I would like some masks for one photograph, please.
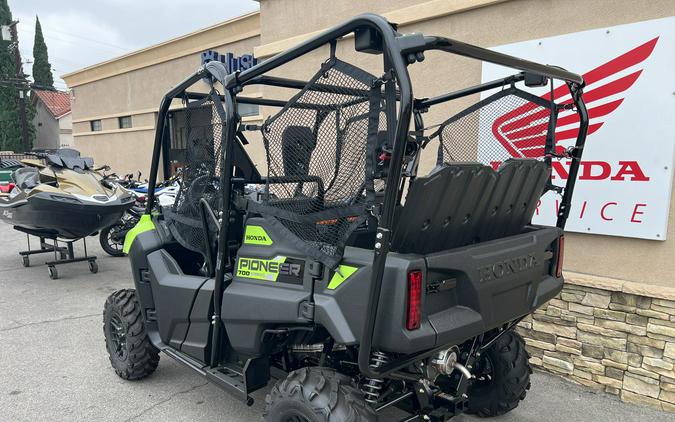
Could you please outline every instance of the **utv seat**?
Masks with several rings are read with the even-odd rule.
[[[497,170],[479,163],[453,163],[440,166],[426,176],[417,178],[410,187],[405,204],[399,211],[391,250],[403,253],[427,254],[522,233],[525,227],[530,223],[550,175],[546,163],[533,159],[508,159]],[[423,206],[430,197],[438,201],[438,207]]]

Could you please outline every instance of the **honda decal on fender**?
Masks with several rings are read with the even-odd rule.
[[[582,74],[585,81],[584,96],[590,120],[588,134],[566,229],[572,231],[658,240],[665,240],[671,199],[675,143],[675,17],[660,19],[586,31],[494,47],[497,51],[569,69],[587,70]],[[503,157],[490,163],[495,169],[506,159],[542,156],[547,130],[533,104],[528,103],[491,121],[490,131],[503,149]],[[555,131],[556,150],[561,152],[574,145],[578,132],[579,118],[575,110],[565,109],[558,114]],[[535,224],[555,225],[561,196],[550,190],[539,203],[533,220]],[[552,90],[548,87],[530,89],[534,94],[546,99],[554,98],[558,104],[572,104],[567,85],[556,84]],[[569,159],[553,160],[551,177],[554,184],[562,186],[569,176]],[[484,62],[481,81],[485,82],[508,76],[509,69]],[[478,144],[478,158],[487,157],[487,145]],[[523,137],[540,126],[542,135]],[[483,93],[485,98],[495,91]]]

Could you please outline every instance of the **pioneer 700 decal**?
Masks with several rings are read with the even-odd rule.
[[[271,259],[247,257],[237,257],[236,274],[237,277],[249,278],[259,280],[297,284],[302,284],[304,261],[299,260],[282,256],[277,256]]]

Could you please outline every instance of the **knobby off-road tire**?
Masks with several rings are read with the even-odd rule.
[[[285,380],[279,380],[274,386],[266,398],[266,404],[264,412],[264,421],[269,422],[305,421],[314,422],[377,422],[377,416],[375,412],[365,401],[360,391],[350,378],[335,371],[327,368],[303,368],[290,373]]]
[[[150,342],[145,332],[144,321],[140,305],[136,297],[135,289],[124,289],[111,294],[106,301],[103,314],[103,327],[106,345],[108,351],[111,364],[118,376],[127,380],[138,380],[146,377],[153,373],[159,364],[159,351]]]
[[[529,360],[529,355],[525,348],[524,339],[512,329],[505,333],[487,350],[481,355],[479,367],[486,370],[477,375],[478,379],[469,390],[469,413],[476,414],[480,417],[492,417],[502,415],[516,408],[525,397],[530,387],[530,376],[532,369]]]

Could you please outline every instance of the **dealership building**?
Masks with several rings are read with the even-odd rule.
[[[163,95],[207,60],[222,60],[230,70],[245,69],[361,12],[381,13],[401,31],[445,36],[536,61],[562,66],[587,77],[586,99],[592,121],[566,236],[565,265],[567,285],[560,295],[519,324],[536,367],[567,377],[592,389],[615,394],[625,401],[675,412],[675,216],[672,197],[675,133],[675,3],[671,0],[634,1],[469,0],[374,0],[317,2],[313,0],[260,0],[260,10],[63,76],[71,91],[73,141],[76,148],[100,164],[108,164],[119,174],[141,171],[147,178],[159,104]],[[455,56],[427,54],[427,65],[409,67],[418,98],[455,90],[507,75],[509,70]],[[170,161],[179,167],[186,147],[183,104],[173,101],[167,133]],[[308,80],[326,57],[325,50],[311,53],[306,61],[284,65],[279,75]],[[440,121],[481,99],[478,94],[429,113],[429,121]],[[239,110],[244,122],[257,124],[276,110],[242,103]],[[554,222],[556,200],[542,200],[534,222],[548,224]],[[262,141],[253,135],[246,147],[256,164],[266,165]],[[338,43],[338,56],[354,57],[352,37]],[[429,169],[435,160],[435,146],[422,158],[422,168]],[[243,92],[248,97],[261,97],[267,88],[256,87]],[[553,168],[553,178],[566,178],[565,167]]]

